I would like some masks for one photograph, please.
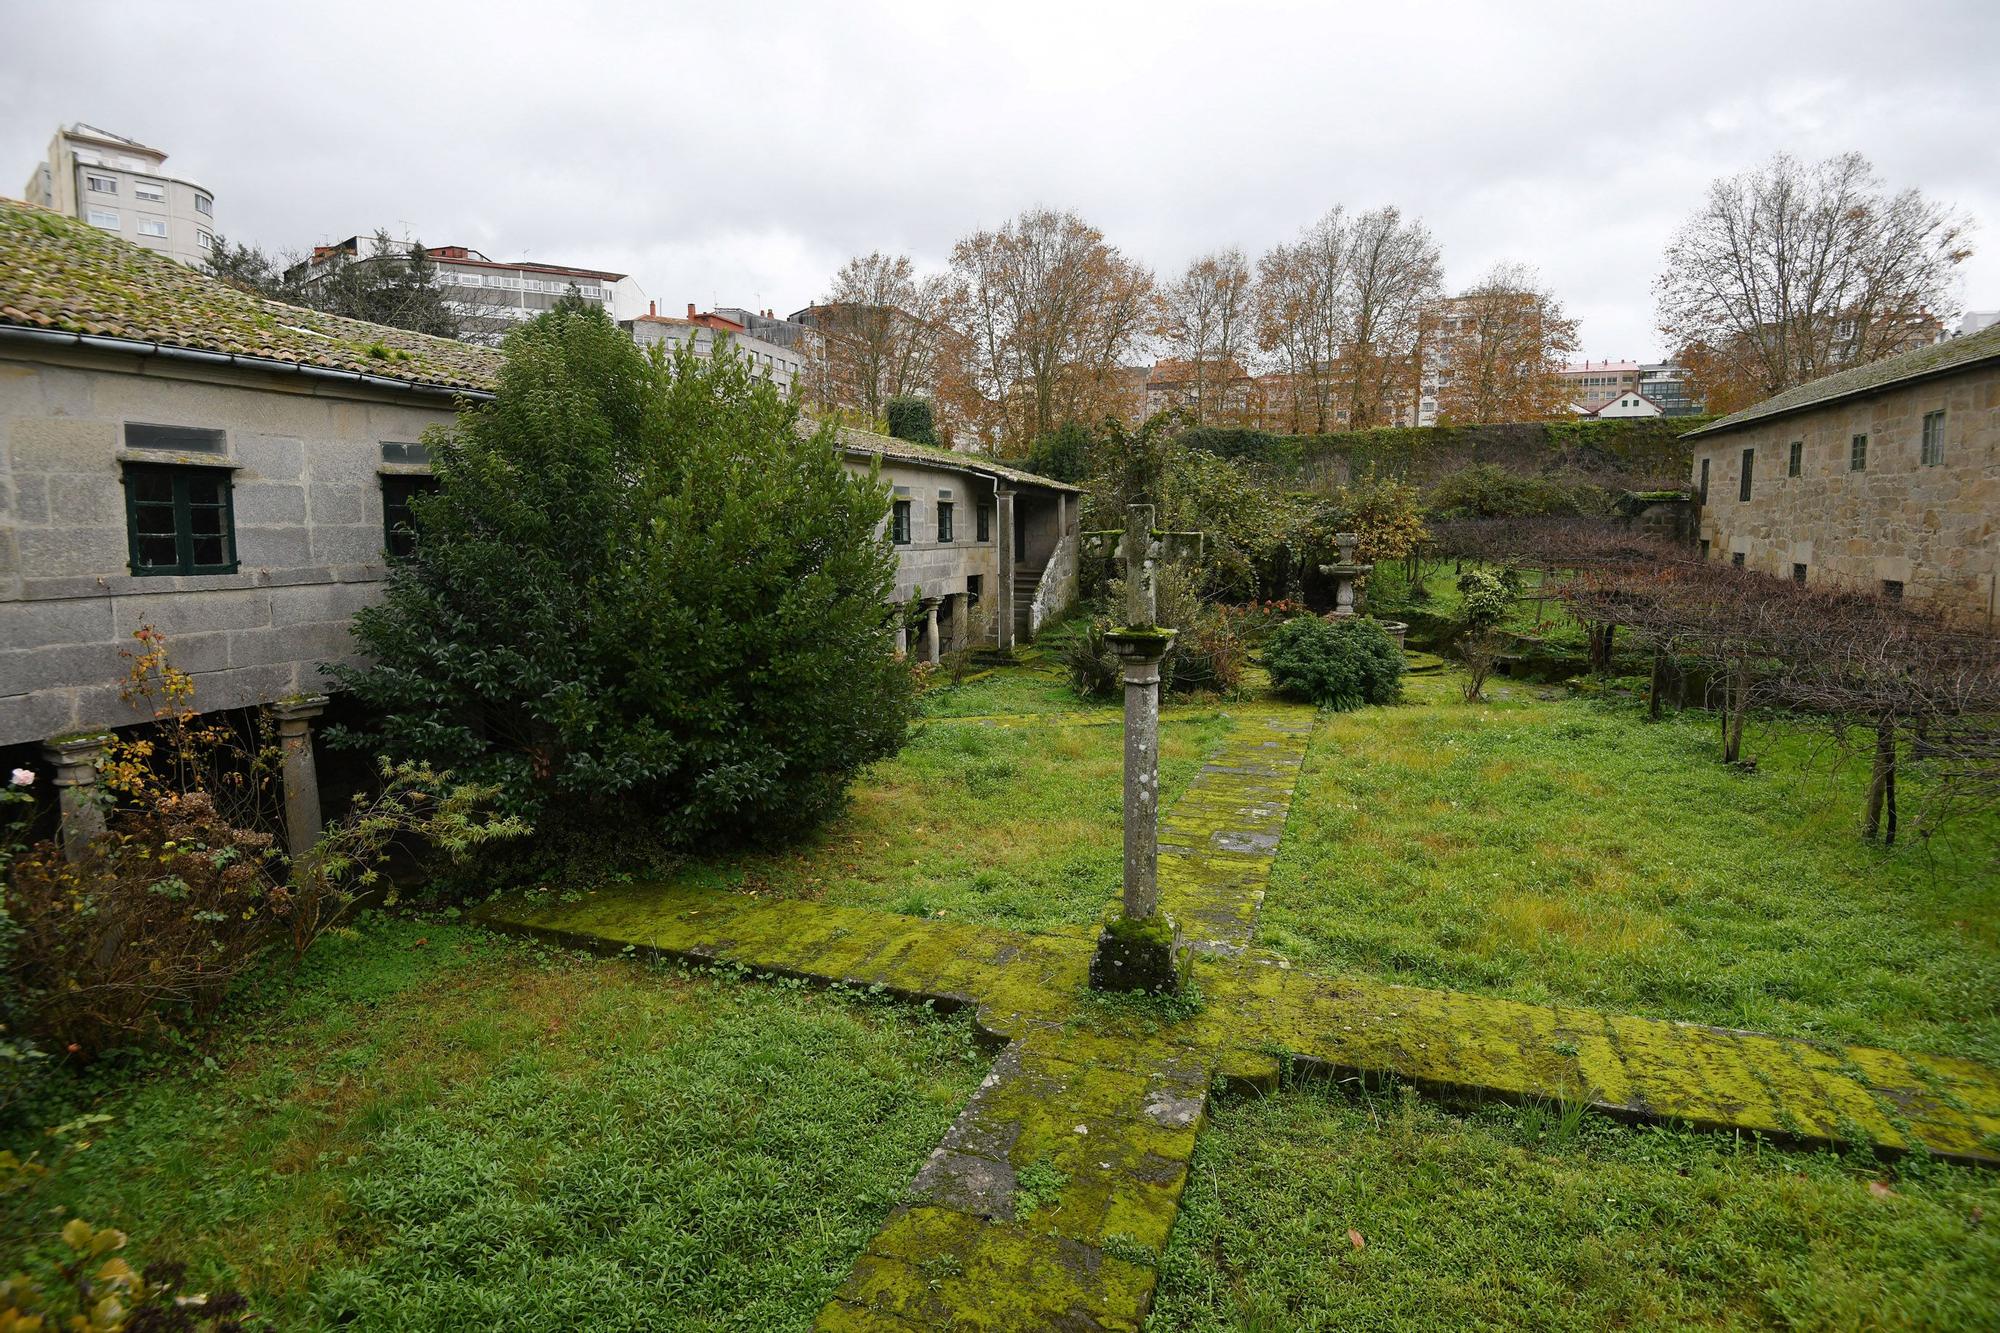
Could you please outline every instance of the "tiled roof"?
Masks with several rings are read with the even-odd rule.
[[[919,444],[850,427],[842,427],[839,431],[840,445],[850,453],[876,456],[944,467],[1019,483],[1072,492],[1081,489],[1073,485],[1002,465],[980,456]]]
[[[254,295],[203,275],[180,262],[126,242],[84,222],[14,200],[0,199],[0,325],[61,331],[359,374],[441,390],[492,391],[502,359],[497,350],[295,307]]]
[[[1985,361],[2000,360],[2000,324],[1980,331],[1831,374],[1792,388],[1683,437],[1691,439],[1718,434],[1759,421],[1855,396],[1881,391],[1909,381],[1967,368]]]

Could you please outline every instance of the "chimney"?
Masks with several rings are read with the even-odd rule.
[[[649,299],[649,316],[657,316],[657,302]]]
[[[696,307],[694,303],[688,303],[687,308],[687,318],[693,320],[696,315]]]

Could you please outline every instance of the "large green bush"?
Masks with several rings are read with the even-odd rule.
[[[1278,627],[1264,648],[1264,661],[1278,690],[1334,710],[1350,710],[1366,704],[1387,704],[1399,698],[1404,659],[1388,632],[1372,619],[1357,617],[1330,621],[1313,616],[1299,616]]]
[[[933,402],[927,397],[903,395],[892,397],[884,405],[889,434],[894,438],[927,445],[938,445]]]
[[[379,718],[379,734],[345,739],[448,766],[470,780],[497,783],[540,823],[592,834],[637,828],[668,848],[711,838],[762,840],[798,834],[835,809],[854,772],[900,745],[913,702],[908,668],[893,659],[885,607],[893,588],[894,556],[881,529],[889,492],[877,479],[852,474],[837,460],[831,426],[805,435],[796,410],[733,355],[643,354],[600,311],[560,308],[510,334],[495,398],[430,438],[439,493],[415,502],[416,557],[394,570],[384,603],[357,615],[354,633],[373,665],[336,674]]]

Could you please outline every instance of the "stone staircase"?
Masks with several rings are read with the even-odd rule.
[[[1031,608],[1039,587],[1046,565],[1038,566],[1017,565],[1013,574],[1013,608],[1015,640],[1017,644],[1029,643],[1031,635]]]

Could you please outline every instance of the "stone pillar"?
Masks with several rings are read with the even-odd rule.
[[[1014,549],[1014,515],[1015,493],[1008,487],[996,486],[997,551],[998,555],[996,614],[999,652],[1010,653],[1015,646],[1014,565],[1018,554]]]
[[[302,854],[316,842],[322,827],[320,797],[311,737],[311,720],[322,714],[328,702],[326,695],[300,696],[272,705],[279,733],[288,848],[294,856]]]
[[[907,618],[904,606],[899,603],[894,606],[895,621],[894,654],[897,659],[906,658],[908,651],[908,629]]]
[[[1160,666],[1174,632],[1151,626],[1125,626],[1111,632],[1108,639],[1121,662],[1125,690],[1124,809],[1124,867],[1121,914],[1102,931],[1090,970],[1091,986],[1100,990],[1165,992],[1177,989],[1181,981],[1179,935],[1173,923],[1160,908],[1157,869],[1158,807],[1158,746]]]
[[[44,744],[43,755],[55,770],[54,783],[58,791],[60,816],[60,838],[67,860],[80,861],[91,842],[105,832],[104,808],[98,788],[98,765],[112,736],[101,733],[60,738]]]
[[[934,597],[922,599],[922,604],[925,620],[922,636],[923,650],[923,661],[936,666],[940,659],[939,632],[937,610],[941,599]]]

